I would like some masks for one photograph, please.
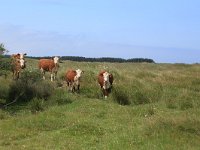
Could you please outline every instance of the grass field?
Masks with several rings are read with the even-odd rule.
[[[11,105],[4,109],[0,109],[0,149],[75,149],[73,150],[82,149],[150,149],[156,150],[167,149],[178,149],[185,150],[200,149],[200,64],[189,65],[185,64],[158,64],[136,63],[102,63],[80,62],[64,61],[60,65],[57,82],[52,83],[49,81],[36,81],[33,79],[22,80],[31,85],[27,86],[22,82],[18,82],[24,85],[17,87],[15,81],[11,81],[11,73],[7,78],[0,76],[0,103],[6,103],[12,100],[13,94],[22,91],[24,87],[34,86],[36,96],[29,97],[23,95],[18,98],[18,102]],[[79,68],[85,71],[82,77],[80,93],[69,93],[63,83],[63,78],[65,71],[70,68]],[[113,73],[114,79],[113,90],[108,99],[103,99],[97,80],[97,74],[101,69],[105,69]],[[37,75],[37,60],[28,59],[26,71],[21,74],[29,73],[27,78],[33,74]],[[46,74],[50,79],[50,74]]]

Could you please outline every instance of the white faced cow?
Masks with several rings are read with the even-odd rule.
[[[102,90],[104,97],[107,98],[109,94],[110,93],[112,88],[112,84],[114,79],[112,74],[107,72],[108,71],[103,70],[105,71],[101,71],[98,76],[98,82]]]
[[[56,78],[57,73],[59,66],[59,57],[55,57],[52,59],[40,59],[39,62],[39,70],[40,68],[42,75],[43,73],[43,79],[45,79],[45,72],[50,72],[51,76],[51,81],[55,80]]]
[[[81,69],[73,70],[71,69],[67,71],[65,75],[65,79],[67,83],[68,87],[71,92],[75,92],[76,90],[79,91],[80,87],[80,81],[81,75],[82,75],[84,71],[80,70]]]
[[[11,55],[11,69],[13,73],[13,79],[17,79],[15,80],[19,79],[19,75],[22,69],[24,69],[26,67],[26,63],[25,65],[26,61],[25,62],[24,57],[26,54],[27,53],[23,54],[18,54],[20,53]]]

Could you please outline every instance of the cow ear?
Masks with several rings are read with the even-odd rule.
[[[24,55],[27,55],[27,53],[24,53]]]

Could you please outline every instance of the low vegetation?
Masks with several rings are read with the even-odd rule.
[[[64,61],[60,65],[57,79],[54,83],[50,82],[50,74],[46,74],[47,79],[44,82],[37,67],[38,60],[32,59],[27,59],[27,68],[22,73],[19,81],[13,81],[11,77],[11,72],[8,71],[7,76],[0,76],[0,149],[159,149],[199,149],[200,145],[200,103],[199,99],[200,95],[200,64],[195,64],[191,65],[183,64],[126,63],[86,62]],[[75,69],[79,68],[86,72],[82,75],[80,93],[72,93],[67,91],[67,87],[63,79],[66,70],[71,68]],[[114,75],[114,82],[112,91],[108,99],[104,99],[97,83],[97,75],[102,69],[106,69]]]

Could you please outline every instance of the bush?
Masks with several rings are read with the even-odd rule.
[[[32,113],[35,113],[39,111],[43,111],[44,109],[44,100],[42,99],[35,98],[31,100],[30,104],[30,108]]]
[[[61,89],[57,89],[53,92],[55,93],[50,97],[49,101],[53,104],[55,104],[59,105],[71,103],[73,101],[72,98],[66,90]]]
[[[11,63],[10,59],[1,59],[0,57],[0,76],[5,76],[5,78],[8,76],[9,72],[11,69]]]
[[[154,103],[160,101],[162,97],[163,91],[163,87],[161,85],[155,84],[149,84],[147,83],[143,85],[144,84],[138,83],[136,82],[135,84],[131,83],[133,84],[129,90],[128,90],[130,95],[131,95],[132,102],[136,105],[140,105],[145,104]]]
[[[130,105],[131,104],[128,94],[124,91],[126,90],[119,88],[121,87],[116,87],[112,89],[112,95],[111,96],[113,101],[114,101],[121,105]]]
[[[183,101],[180,105],[180,109],[182,110],[186,110],[190,108],[193,108],[193,104],[190,100],[187,100]]]
[[[21,75],[20,80],[27,83],[28,82],[32,82],[33,83],[38,81],[42,81],[41,75],[39,71],[26,71],[26,70],[22,72]]]
[[[149,117],[155,114],[155,108],[151,106],[150,105],[147,109],[145,116],[145,117]]]
[[[8,113],[0,109],[0,120],[7,119],[9,117]]]
[[[11,60],[9,59],[1,59],[0,57],[0,70],[11,70]]]
[[[33,85],[33,92],[35,93],[34,96],[38,98],[47,100],[49,96],[50,97],[52,94],[54,89],[53,85],[49,82],[45,81],[41,81],[43,82],[38,82],[34,84]]]
[[[172,109],[176,109],[177,107],[177,106],[174,100],[170,99],[165,101],[167,108]]]
[[[134,103],[135,104],[137,105],[150,103],[150,99],[143,93],[139,90],[137,90],[134,95],[134,101],[133,99]]]
[[[41,80],[40,75],[36,72],[26,72],[28,71],[24,72],[20,79],[10,84],[10,87],[8,95],[8,102],[10,102],[17,99],[17,100],[21,102],[25,102],[29,101],[34,98],[45,99],[47,99],[52,93],[54,88],[52,84],[49,82]]]
[[[0,99],[7,99],[8,95],[9,87],[10,86],[6,85],[5,81],[1,80],[0,79],[1,84],[0,85]]]

